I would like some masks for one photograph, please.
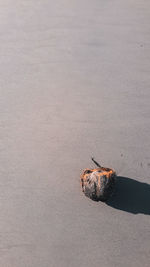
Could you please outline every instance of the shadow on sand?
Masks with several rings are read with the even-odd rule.
[[[114,195],[107,202],[108,205],[112,207],[117,209],[135,214],[141,213],[144,214],[150,215],[150,185],[148,184],[139,182],[130,178],[118,176],[117,179],[116,185],[116,189]]]

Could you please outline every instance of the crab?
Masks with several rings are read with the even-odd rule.
[[[112,169],[103,167],[98,164],[94,159],[95,158],[91,158],[93,162],[97,165],[98,168],[90,169],[85,169],[81,175],[81,182],[82,190],[86,196],[93,200],[98,201],[107,201],[110,196],[112,195],[114,188],[116,177],[116,172]]]

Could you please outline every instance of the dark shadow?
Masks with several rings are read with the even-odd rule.
[[[117,178],[116,187],[114,194],[107,202],[108,205],[112,207],[117,209],[135,214],[141,213],[144,214],[150,215],[150,185],[148,184],[139,182],[130,178],[118,176]]]

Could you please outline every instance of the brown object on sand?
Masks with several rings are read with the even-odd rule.
[[[81,175],[81,180],[82,190],[86,196],[96,201],[106,201],[111,195],[113,191],[115,182],[116,174],[114,170],[109,168],[101,167],[92,157],[92,160],[100,167],[93,169],[85,169]]]

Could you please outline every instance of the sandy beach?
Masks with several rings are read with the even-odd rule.
[[[0,267],[86,267],[150,267],[150,261],[150,79],[150,1],[118,0],[68,1],[36,0],[24,1],[0,0],[0,7],[0,237]],[[80,174],[84,168],[93,168],[94,164],[91,160],[91,155],[103,166],[115,169],[118,175],[118,180],[115,194],[107,203],[95,202],[89,199],[81,192],[80,181]]]

